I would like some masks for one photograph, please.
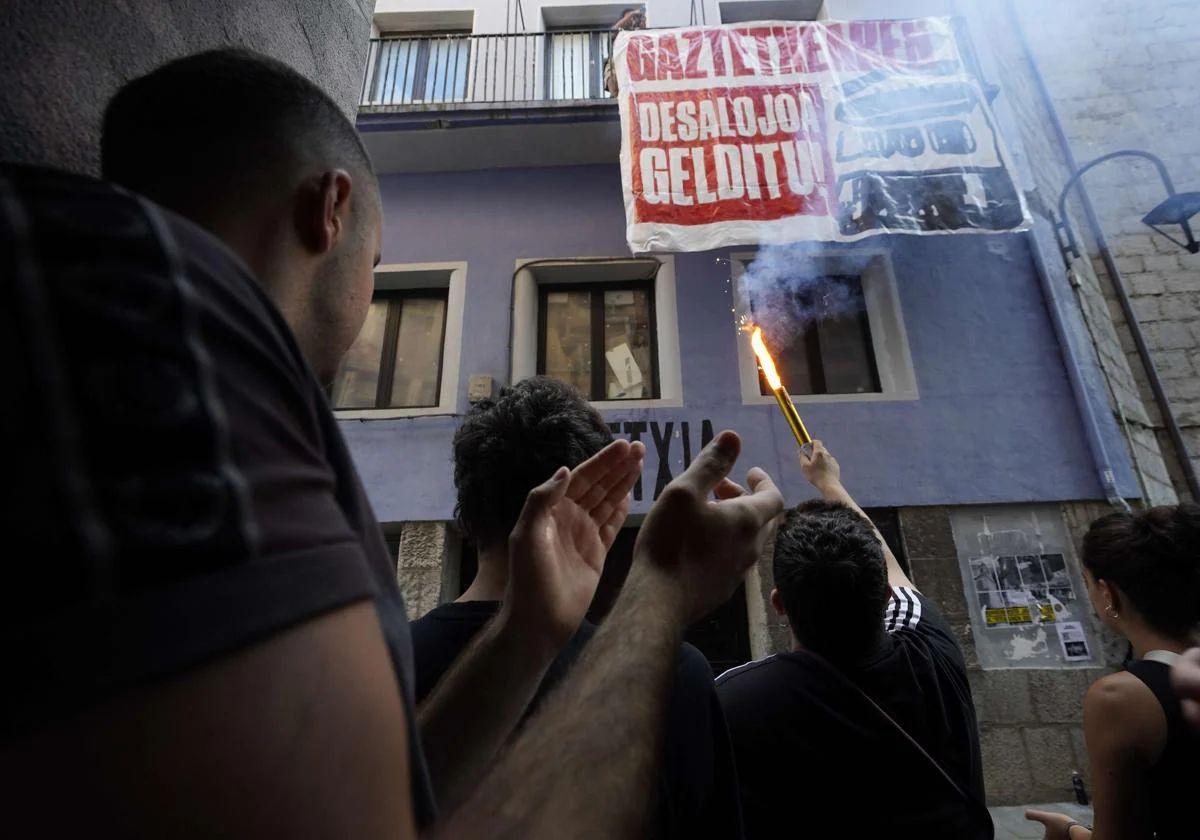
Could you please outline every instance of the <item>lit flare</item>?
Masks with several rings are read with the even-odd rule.
[[[763,340],[761,328],[755,326],[751,335],[751,345],[757,358],[759,365],[798,444],[803,447],[811,443],[812,439],[807,430],[781,380],[774,362]]]

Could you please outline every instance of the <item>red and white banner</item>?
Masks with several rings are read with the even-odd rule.
[[[619,33],[613,51],[623,137],[620,157],[630,249],[634,251],[700,251],[733,244],[783,243],[805,240],[848,241],[879,233],[935,233],[1012,230],[1026,226],[1026,212],[987,102],[948,18],[890,21],[774,22]]]

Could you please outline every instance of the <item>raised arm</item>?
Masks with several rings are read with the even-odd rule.
[[[840,466],[834,457],[818,439],[812,442],[811,452],[802,450],[800,455],[801,467],[807,479],[821,494],[824,499],[844,504],[853,509],[869,522],[871,520],[850,495],[841,482],[840,473]],[[886,562],[889,585],[917,589],[902,568],[880,533],[872,521],[872,527],[881,545]]]
[[[640,472],[644,447],[619,439],[571,472],[564,468],[529,494],[520,519],[509,541],[510,566],[509,587],[501,612],[463,653],[418,710],[418,724],[441,810],[452,811],[470,792],[523,715],[553,659],[579,627],[594,594],[607,553],[630,507],[628,494]]]
[[[659,752],[667,690],[684,626],[728,598],[748,567],[758,558],[769,534],[769,523],[782,510],[782,499],[765,472],[752,469],[747,479],[752,492],[740,495],[722,483],[741,450],[737,435],[725,431],[666,489],[650,511],[639,533],[632,570],[611,612],[566,680],[554,691],[462,808],[441,828],[443,837],[545,838],[565,836],[641,837]],[[723,500],[710,502],[707,494],[720,487]]]

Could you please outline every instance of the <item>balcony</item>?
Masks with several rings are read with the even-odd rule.
[[[457,34],[388,36],[371,40],[361,89],[357,125],[380,173],[437,171],[617,162],[619,148],[619,123],[616,99],[605,89],[604,70],[616,33],[610,30],[569,30],[507,34]]]
[[[562,106],[616,104],[604,86],[604,70],[616,33],[610,30],[569,30],[507,34],[460,34],[387,37],[371,39],[360,99],[360,113],[398,113],[416,111],[450,111],[492,106]]]

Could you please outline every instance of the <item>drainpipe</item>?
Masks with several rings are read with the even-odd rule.
[[[1061,348],[1071,388],[1080,413],[1087,442],[1098,477],[1106,499],[1113,507],[1128,511],[1130,506],[1120,494],[1116,485],[1112,461],[1100,427],[1099,421],[1089,397],[1078,357],[1071,339],[1062,305],[1036,239],[1035,233],[1031,230],[1024,235],[1034,260],[1036,270],[1053,326]]]
[[[1200,483],[1187,452],[1175,414],[1164,389],[1127,292],[1086,187],[1080,180],[1077,189],[1088,224],[1096,241],[1103,261],[1129,329],[1165,427],[1193,500],[1200,501]],[[1033,56],[1013,0],[1006,3],[1007,12],[1018,36],[1027,62],[1031,69],[1037,88],[1049,115],[1051,125],[1066,162],[1072,173],[1078,172],[1079,168],[1039,67]],[[1069,223],[1065,218],[1060,220],[1064,225]]]

